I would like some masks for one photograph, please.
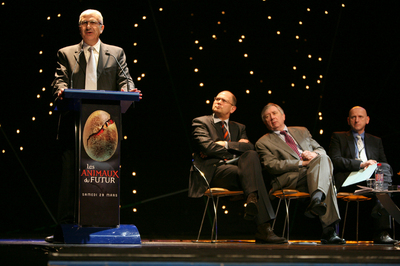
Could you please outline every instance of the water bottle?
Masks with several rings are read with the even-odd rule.
[[[383,172],[381,168],[381,163],[378,163],[375,172],[375,190],[378,191],[382,191],[384,190],[383,186],[384,180],[384,176]]]

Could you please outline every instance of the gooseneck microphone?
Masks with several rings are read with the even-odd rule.
[[[129,85],[129,79],[126,73],[119,62],[115,56],[107,51],[105,54],[109,56],[111,55],[115,60],[119,66],[125,77],[127,82],[127,92],[131,91],[130,90]]]
[[[74,88],[73,85],[73,78],[72,80],[74,72],[76,68],[81,54],[81,53],[85,50],[81,49],[76,60],[75,65],[71,74],[71,79],[70,79],[71,81],[70,83],[71,85],[72,90]]]

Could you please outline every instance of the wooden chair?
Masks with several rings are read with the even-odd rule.
[[[207,198],[206,206],[205,207],[201,224],[196,242],[200,241],[199,240],[203,225],[208,206],[211,197],[211,199],[213,204],[214,214],[213,225],[211,235],[211,241],[212,243],[217,242],[217,216],[219,200],[220,197],[235,196],[244,194],[243,193],[243,191],[231,191],[227,189],[221,188],[212,188],[207,190],[204,194]],[[216,198],[216,204],[214,200],[214,199]],[[215,233],[215,239],[214,236],[214,231]]]
[[[346,207],[345,216],[343,224],[342,235],[341,237],[344,238],[344,234],[347,216],[349,202],[355,201],[356,203],[357,201],[357,213],[356,232],[356,240],[358,243],[358,238],[359,218],[359,202],[362,201],[366,201],[371,199],[371,198],[361,195],[355,195],[352,193],[341,192],[337,194],[337,198],[346,201]]]
[[[279,199],[279,201],[276,212],[276,216],[278,215],[280,204],[282,200],[283,199],[285,203],[286,211],[286,215],[284,227],[282,237],[284,237],[286,226],[287,224],[287,239],[289,242],[289,210],[290,202],[292,199],[296,199],[310,197],[309,193],[301,192],[297,190],[291,189],[282,189],[284,190],[279,190],[275,191],[272,195]],[[274,227],[276,219],[275,219],[272,226],[272,230]]]

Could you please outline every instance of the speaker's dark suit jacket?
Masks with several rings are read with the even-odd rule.
[[[61,89],[73,88],[74,89],[85,89],[85,85],[86,67],[87,63],[85,57],[84,52],[80,53],[82,49],[83,42],[60,49],[57,54],[58,62],[58,67],[55,74],[55,79],[52,85],[55,89],[55,94]],[[126,90],[126,85],[127,81],[124,75],[115,59],[112,55],[114,55],[117,59],[130,80],[132,80],[129,74],[125,54],[122,48],[115,46],[105,44],[101,42],[100,47],[97,70],[97,79],[98,90],[110,90],[114,91],[123,89]],[[130,89],[135,88],[132,81],[130,83]],[[72,76],[72,85],[71,82],[71,74]],[[109,56],[107,53],[113,54]],[[72,72],[75,67],[73,75]]]
[[[339,191],[343,183],[351,172],[360,170],[360,161],[355,159],[357,157],[355,153],[355,144],[353,135],[351,131],[346,132],[335,132],[332,134],[331,141],[329,149],[329,155],[333,163],[334,167],[334,176],[336,183],[336,187]],[[387,163],[381,138],[365,133],[364,143],[365,147],[366,155],[368,160],[372,159],[382,163]]]
[[[248,150],[254,150],[254,145],[251,143],[237,142],[241,139],[247,139],[246,130],[244,125],[233,121],[229,121],[229,129],[231,136],[231,142],[228,143],[228,149],[225,148],[215,143],[216,141],[223,140],[223,135],[220,124],[214,124],[213,115],[195,118],[192,122],[193,131],[192,135],[196,151],[194,154],[194,164],[203,172],[206,177],[208,182],[210,183],[215,171],[221,160],[230,159],[234,158],[234,154],[239,155]],[[208,188],[206,183],[197,171],[192,167],[190,171],[189,182],[189,197],[201,197]],[[205,159],[201,158],[199,151],[208,156]]]

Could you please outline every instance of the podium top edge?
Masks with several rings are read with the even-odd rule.
[[[64,97],[67,98],[83,99],[106,100],[113,100],[134,101],[139,101],[140,99],[139,92],[130,92],[116,91],[94,90],[71,89],[65,89],[64,92]]]

